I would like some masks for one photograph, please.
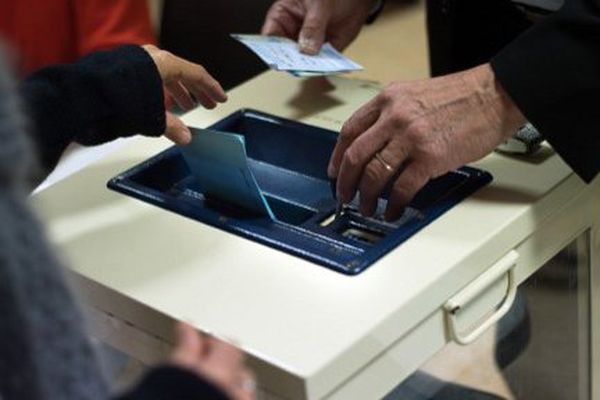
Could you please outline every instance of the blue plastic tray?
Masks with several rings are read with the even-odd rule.
[[[465,198],[492,180],[490,173],[469,167],[464,167],[434,180],[419,192],[401,219],[390,224],[378,218],[364,218],[352,207],[332,223],[327,224],[335,210],[335,205],[326,171],[329,158],[336,141],[336,132],[284,119],[253,110],[240,110],[213,125],[209,128],[244,134],[251,168],[278,221],[256,215],[216,199],[206,198],[192,176],[178,148],[174,146],[113,178],[108,183],[109,188],[182,215],[346,274],[358,274]],[[380,209],[385,206],[385,199],[381,199]]]

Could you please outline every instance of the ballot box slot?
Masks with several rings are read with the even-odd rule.
[[[277,220],[283,222],[293,225],[300,225],[316,214],[317,210],[306,207],[269,194],[265,192],[265,197],[271,208]]]
[[[344,241],[361,247],[365,249],[374,244],[384,239],[392,232],[400,226],[398,225],[384,221],[381,217],[366,217],[361,215],[355,207],[351,206],[347,206],[341,215],[336,218],[334,210],[320,214],[308,223],[304,225],[310,230],[318,232],[331,238]],[[308,224],[314,224],[312,227]]]
[[[374,244],[381,240],[383,236],[373,231],[350,227],[340,232],[341,236],[354,240],[369,244]]]
[[[343,237],[347,238],[371,245],[377,243],[387,235],[387,233],[373,228],[364,224],[353,222],[355,221],[348,221],[350,222],[337,233],[341,234]]]
[[[189,177],[179,182],[171,187],[169,195],[175,198],[186,198],[198,207],[205,207],[219,213],[221,217],[246,219],[260,217],[259,215],[245,210],[237,205],[227,202],[222,199],[203,194],[203,190],[193,177]],[[276,217],[278,221],[296,226],[301,224],[309,219],[317,213],[317,210],[302,205],[265,192],[265,197]]]
[[[111,179],[108,183],[109,188],[186,217],[345,274],[357,275],[425,227],[492,179],[488,173],[474,168],[464,167],[431,181],[421,190],[396,221],[386,221],[384,217],[387,204],[386,196],[378,200],[375,215],[367,217],[360,214],[358,198],[346,205],[341,216],[334,216],[337,204],[333,197],[327,167],[331,153],[336,142],[337,133],[252,110],[239,110],[208,128],[242,135],[245,143],[247,165],[269,209],[269,215],[249,211],[240,204],[234,204],[204,192],[195,173],[190,170],[180,147],[171,147]]]
[[[261,160],[256,160],[249,157],[248,162],[259,186],[265,195],[312,209],[319,209],[325,206],[334,207],[335,201],[332,196],[330,186],[327,180],[320,179],[285,168],[269,164]]]

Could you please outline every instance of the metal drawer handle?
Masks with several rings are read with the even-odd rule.
[[[516,296],[517,286],[514,274],[514,269],[519,254],[514,250],[512,250],[485,272],[478,277],[470,284],[465,288],[447,301],[444,305],[445,317],[450,336],[454,341],[462,345],[468,345],[474,341],[489,328],[501,319],[509,310],[514,302]],[[500,278],[505,272],[508,277],[508,285],[506,295],[496,311],[483,321],[476,327],[466,332],[459,331],[458,327],[457,316],[458,312]]]

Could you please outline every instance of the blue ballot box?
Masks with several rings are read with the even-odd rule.
[[[336,132],[284,119],[253,110],[244,109],[233,113],[209,128],[241,135],[247,157],[247,166],[261,192],[260,196],[268,205],[269,213],[250,209],[214,195],[215,191],[204,190],[197,176],[192,171],[195,167],[188,153],[185,158],[180,148],[174,146],[113,178],[108,183],[109,188],[182,215],[346,274],[358,274],[492,179],[489,173],[470,167],[464,167],[433,180],[420,191],[399,220],[387,223],[379,216],[365,218],[358,213],[356,204],[350,204],[339,218],[333,218],[336,207],[327,173],[327,165],[337,137]],[[217,182],[227,176],[222,167],[213,170],[212,182]],[[379,209],[384,209],[386,199],[381,199]],[[205,168],[210,168],[210,164],[204,163]]]

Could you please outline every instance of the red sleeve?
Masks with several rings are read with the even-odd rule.
[[[83,56],[93,51],[113,48],[123,44],[142,44],[155,43],[156,39],[151,24],[148,7],[147,0],[78,0],[72,2],[73,8],[73,15],[78,43],[77,47],[79,56]]]

